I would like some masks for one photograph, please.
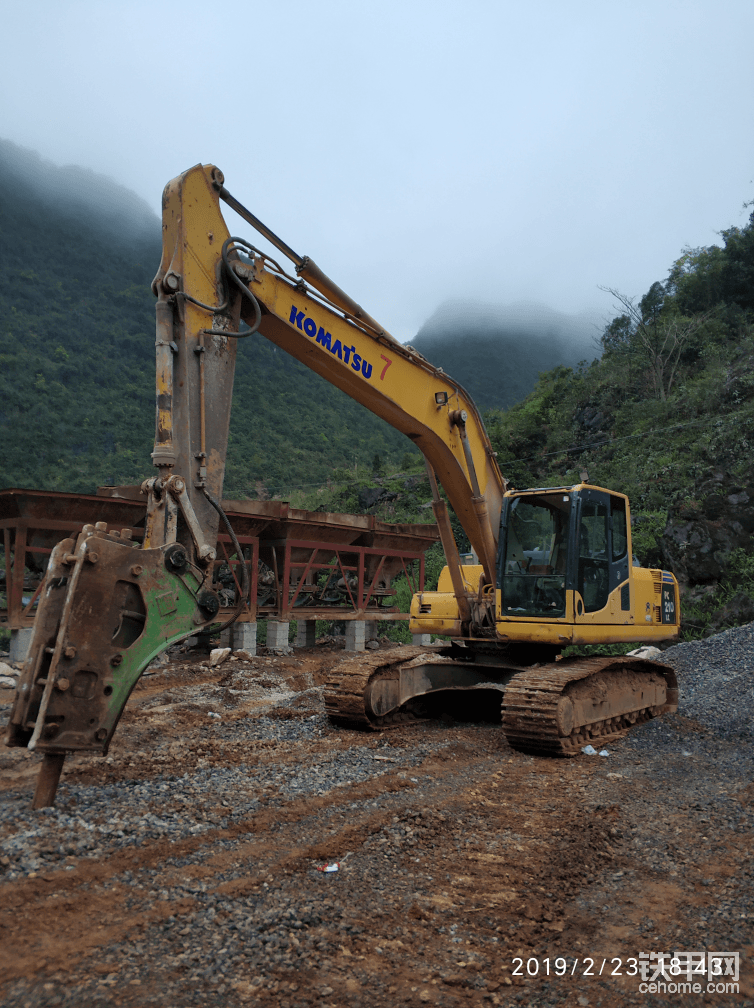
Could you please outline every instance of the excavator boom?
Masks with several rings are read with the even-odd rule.
[[[180,307],[179,318],[173,318],[173,339],[178,347],[172,368],[197,368],[193,354],[203,345],[218,355],[229,370],[232,364],[234,338],[222,334],[237,331],[237,317],[410,438],[429,462],[482,563],[489,582],[493,582],[497,533],[505,485],[480,416],[466,390],[411,348],[401,345],[338,287],[307,257],[299,256],[226,191],[222,174],[214,166],[197,166],[167,185],[164,198],[163,259],[153,286],[157,294]],[[222,471],[229,409],[213,385],[211,399],[198,376],[172,391],[174,428],[183,425],[175,443],[182,445],[183,455],[175,457],[175,471],[194,473],[197,438],[182,416],[200,415],[211,405],[225,433],[216,432],[208,471]],[[278,264],[244,241],[231,239],[220,210],[221,198],[293,261],[298,277],[287,275]],[[222,274],[222,246],[230,249],[232,280]],[[223,311],[210,312],[196,303],[225,306]],[[248,294],[238,297],[240,286],[246,286]],[[200,400],[195,405],[188,402],[192,395]]]

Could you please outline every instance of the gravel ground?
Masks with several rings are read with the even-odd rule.
[[[682,643],[665,651],[661,660],[670,662],[676,670],[682,683],[682,700],[680,711],[688,716],[703,719],[706,726],[717,728],[728,736],[738,733],[751,744],[754,728],[754,623],[723,632],[699,642]]]
[[[754,819],[752,735],[754,624],[663,652],[679,673],[683,696],[679,713],[637,728],[604,758],[540,759],[513,752],[493,721],[455,722],[450,707],[443,719],[372,735],[331,728],[322,711],[321,685],[342,652],[318,648],[211,668],[199,657],[185,654],[143,680],[131,700],[108,759],[69,757],[56,809],[28,810],[39,759],[23,751],[6,749],[0,757],[0,866],[2,870],[0,1000],[10,1008],[168,1005],[367,1006],[403,1004],[549,1006],[678,1005],[680,994],[641,992],[630,960],[654,952],[735,950],[741,957],[739,993],[686,995],[689,1002],[754,1006],[754,891],[750,859]]]

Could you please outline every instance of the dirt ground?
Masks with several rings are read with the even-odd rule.
[[[602,756],[538,759],[509,749],[493,710],[461,709],[451,696],[442,719],[371,734],[332,728],[323,715],[321,685],[344,652],[314,647],[289,657],[265,657],[208,668],[205,655],[185,654],[141,682],[128,707],[108,758],[69,757],[55,810],[28,811],[38,760],[24,751],[4,749],[0,761],[3,814],[0,827],[0,1001],[7,1006],[273,1005],[288,1008],[409,1004],[602,1006],[699,1004],[754,1005],[754,892],[751,863],[754,790],[751,753],[741,742],[680,713],[640,727]],[[700,993],[676,992],[686,975],[656,976],[657,953],[739,953],[738,991],[707,993],[708,974],[693,976]]]

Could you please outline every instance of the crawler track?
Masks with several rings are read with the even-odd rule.
[[[396,673],[398,666],[426,652],[422,647],[402,647],[388,651],[360,655],[339,663],[333,671],[331,679],[326,682],[324,696],[326,713],[332,722],[345,727],[380,730],[388,728],[417,719],[408,711],[402,710],[381,718],[374,717],[365,707],[365,692],[369,681],[379,674],[389,677]]]
[[[662,664],[627,658],[604,658],[578,659],[518,672],[506,689],[503,705],[503,729],[509,742],[514,748],[540,755],[575,755],[581,747],[595,741],[605,743],[623,736],[633,725],[640,724],[662,713],[677,709],[677,683],[673,669]],[[620,691],[626,695],[640,696],[642,684],[652,685],[659,675],[665,679],[667,687],[667,704],[643,707],[637,706],[625,713],[595,720],[568,730],[568,726],[559,712],[564,697],[576,697],[580,694]]]
[[[514,748],[537,755],[568,756],[578,753],[581,747],[594,741],[603,744],[622,736],[633,726],[677,708],[677,683],[672,667],[628,657],[602,657],[587,659],[575,659],[518,671],[504,691],[502,725],[507,739]],[[397,677],[399,667],[424,653],[422,648],[406,647],[387,652],[356,656],[338,664],[325,688],[325,707],[331,722],[345,727],[382,730],[420,719],[408,703],[383,717],[377,717],[368,709],[365,699],[369,683],[378,677]],[[597,710],[601,700],[607,707],[609,716],[573,720],[573,709]],[[665,703],[642,704],[642,694],[652,696],[664,678],[667,698]],[[616,697],[622,703],[616,713]]]

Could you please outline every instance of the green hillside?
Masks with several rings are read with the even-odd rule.
[[[0,141],[0,430],[5,450],[0,485],[87,492],[103,483],[135,483],[152,474],[150,455],[154,433],[154,301],[149,287],[160,258],[158,219],[135,195],[107,179],[80,168],[58,168],[6,141]],[[225,493],[231,496],[253,495],[257,487],[288,494],[291,487],[325,483],[334,468],[370,463],[375,454],[397,462],[411,446],[410,441],[259,336],[239,345]]]

